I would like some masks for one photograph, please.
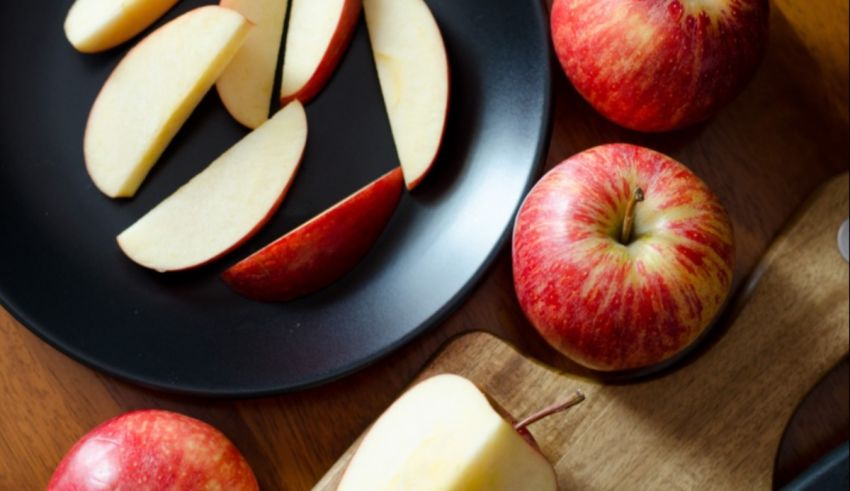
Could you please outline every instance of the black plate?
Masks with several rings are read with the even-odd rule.
[[[445,36],[452,73],[452,105],[443,150],[434,171],[415,193],[406,195],[385,234],[364,261],[341,281],[310,297],[287,304],[261,304],[238,297],[217,279],[222,270],[394,167],[397,160],[362,18],[350,50],[327,89],[307,108],[310,131],[303,167],[279,213],[257,237],[221,262],[191,273],[163,276],[138,267],[122,256],[114,237],[246,134],[226,113],[214,90],[207,96],[163,156],[134,200],[119,202],[104,197],[94,187],[84,169],[81,146],[88,111],[101,86],[129,46],[96,56],[77,54],[65,40],[62,25],[71,0],[58,2],[2,2],[0,101],[2,120],[0,153],[0,300],[21,322],[61,351],[98,369],[146,386],[186,393],[235,396],[269,394],[303,388],[339,377],[374,361],[444,318],[468,292],[507,238],[514,213],[537,172],[544,154],[550,124],[551,66],[546,13],[538,0],[428,0]],[[183,0],[168,19],[209,1]]]

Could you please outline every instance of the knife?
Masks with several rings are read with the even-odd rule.
[[[781,491],[845,491],[850,488],[850,476],[848,470],[848,463],[850,463],[850,443],[846,442],[834,450],[788,485]]]

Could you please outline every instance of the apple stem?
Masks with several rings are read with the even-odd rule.
[[[579,404],[587,398],[582,391],[577,390],[574,395],[567,399],[552,405],[528,417],[513,426],[518,431],[522,430],[535,423],[551,415],[565,411]]]
[[[637,203],[644,201],[645,197],[644,192],[639,186],[630,198],[626,208],[621,237],[621,243],[624,245],[628,245],[631,241],[634,225],[635,211]]]

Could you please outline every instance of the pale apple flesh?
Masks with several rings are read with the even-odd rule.
[[[69,41],[79,52],[91,53],[108,50],[125,42],[140,33],[152,24],[176,4],[178,0],[76,0],[69,11],[63,28]]]
[[[162,153],[238,50],[250,29],[250,24],[237,12],[216,6],[207,6],[192,10],[153,32],[129,52],[116,68],[101,90],[92,108],[85,131],[84,150],[88,173],[98,188],[109,197],[132,197]]]
[[[347,273],[363,258],[380,236],[396,209],[403,193],[404,187],[401,170],[397,168],[390,172],[311,220],[225,271],[222,277],[226,284],[245,297],[262,301],[286,301],[312,293],[329,285]]]
[[[259,487],[253,472],[237,448],[220,432],[208,424],[180,414],[156,410],[145,410],[128,413],[110,420],[92,430],[77,442],[59,464],[47,487],[47,491],[78,491],[166,489],[173,491],[193,491],[203,489],[214,489],[238,491],[257,491]]]
[[[513,244],[513,268],[516,291],[524,312],[543,337],[566,356],[589,368],[610,371],[640,368],[666,361],[690,346],[718,315],[731,289],[734,261],[733,229],[724,207],[704,182],[681,164],[657,152],[630,145],[606,145],[580,153],[556,167],[537,184],[521,207],[515,226]],[[644,200],[634,206],[634,231],[626,242],[621,237],[626,207],[638,189],[643,190]]]
[[[607,118],[627,128],[649,132],[668,131],[705,120],[736,97],[753,77],[764,55],[768,40],[769,0],[670,0],[658,1],[630,0],[555,0],[551,17],[553,42],[562,66],[578,92]]]
[[[215,260],[242,244],[259,230],[279,207],[289,188],[301,161],[307,138],[307,120],[302,106],[296,100],[230,149],[199,174],[117,237],[121,248],[130,259],[143,266],[161,272],[185,270],[203,265]]]
[[[449,68],[445,47],[439,27],[424,0],[364,0],[363,4],[369,34],[383,96],[393,136],[408,188],[412,190],[420,184],[432,167],[441,146],[448,111],[449,95]]]
[[[395,402],[374,424],[358,447],[339,484],[338,491],[422,491],[453,490],[478,491],[557,490],[555,470],[542,454],[528,443],[490,404],[484,394],[470,381],[456,375],[441,375],[429,379],[415,386]]]
[[[287,34],[286,47],[283,62],[280,98],[283,105],[296,98],[306,104],[322,90],[331,76],[346,50],[353,35],[362,5],[361,0],[331,0],[320,2],[313,0],[293,0]]]
[[[220,6],[237,11],[245,17],[253,26],[243,45],[216,83],[219,95],[228,112],[241,124],[252,129],[256,128],[268,119],[274,85],[275,74],[288,0],[221,0]]]

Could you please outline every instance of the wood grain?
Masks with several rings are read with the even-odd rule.
[[[708,352],[671,373],[653,380],[624,385],[607,385],[561,373],[532,362],[500,340],[486,333],[468,334],[455,341],[427,367],[420,379],[443,373],[456,373],[470,379],[519,419],[579,388],[588,399],[569,413],[545,420],[531,428],[544,453],[555,463],[560,489],[752,489],[771,489],[773,477],[773,463],[785,425],[802,398],[826,372],[848,354],[850,311],[850,270],[835,248],[835,233],[849,207],[848,175],[844,175],[825,186],[779,237],[758,267],[756,287],[747,296],[728,331]],[[356,448],[356,443],[315,488],[319,491],[333,491]]]
[[[291,395],[247,401],[216,401],[176,396],[145,390],[94,372],[71,361],[47,346],[0,309],[0,489],[43,489],[60,457],[85,431],[109,417],[131,409],[153,407],[177,410],[215,424],[230,436],[248,458],[265,490],[309,490],[376,416],[377,417],[447,341],[466,331],[487,330],[517,346],[521,351],[566,371],[575,371],[536,337],[519,309],[512,288],[508,245],[462,307],[442,323],[384,360],[355,375],[323,387]],[[666,135],[646,136],[623,130],[599,117],[571,88],[562,74],[555,79],[555,117],[547,169],[576,152],[601,143],[621,141],[643,144],[668,153],[690,166],[716,190],[733,217],[738,246],[737,284],[742,286],[767,246],[805,197],[826,179],[847,169],[849,152],[847,108],[848,78],[848,6],[845,0],[825,0],[803,3],[792,0],[776,0],[772,5],[771,47],[755,81],[732,105],[711,121],[695,128]],[[813,437],[815,428],[827,428],[832,438],[847,431],[847,408],[838,404],[796,419],[800,431],[789,430],[785,455],[794,456],[794,449],[821,448],[825,439]],[[824,389],[828,401],[847,400],[847,380],[839,378]],[[805,465],[804,451],[782,465]],[[722,337],[724,320],[709,345]]]

